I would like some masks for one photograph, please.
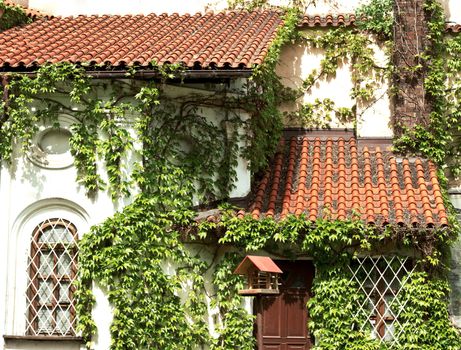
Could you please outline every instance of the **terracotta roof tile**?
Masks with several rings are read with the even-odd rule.
[[[293,137],[289,140],[280,142],[279,149],[271,166],[257,187],[252,201],[247,212],[254,218],[272,217],[283,220],[289,214],[299,215],[304,213],[308,219],[313,221],[319,218],[330,218],[334,220],[352,219],[357,216],[369,224],[384,226],[389,224],[408,227],[436,227],[448,225],[447,216],[434,164],[422,158],[400,158],[387,149],[371,145],[359,149],[355,138],[330,137],[324,138],[303,135]],[[244,212],[239,212],[239,216],[243,216]]]
[[[300,27],[314,28],[329,27],[350,26],[354,26],[359,19],[353,14],[338,14],[316,15],[309,15],[305,14],[302,18],[299,24]],[[446,32],[457,33],[461,32],[461,24],[451,23],[446,23]],[[364,17],[363,20],[367,20]]]
[[[355,25],[356,20],[356,16],[353,14],[339,14],[337,15],[329,14],[324,16],[316,15],[304,15],[300,23],[301,26],[306,27],[329,27],[348,26]]]
[[[62,61],[77,63],[89,63],[97,65],[109,65],[113,67],[131,65],[147,66],[153,61],[159,64],[172,63],[180,63],[189,68],[248,68],[261,63],[282,22],[280,14],[273,11],[234,11],[227,12],[186,15],[173,14],[124,16],[85,16],[45,19],[41,19],[24,27],[11,29],[0,34],[0,68],[17,67],[33,67],[48,62],[54,63]]]
[[[449,23],[448,25],[447,23],[446,30],[447,32],[456,33],[457,33],[461,32],[461,24],[455,24]]]

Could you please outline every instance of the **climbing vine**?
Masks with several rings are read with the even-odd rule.
[[[278,8],[275,6],[271,5],[269,0],[227,0],[227,5],[229,9],[242,9],[250,11],[265,8]],[[310,5],[315,5],[317,0],[290,0],[286,8],[291,9],[303,10]]]
[[[403,134],[395,143],[398,150],[422,154],[435,161],[438,165],[447,170],[448,176],[456,178],[461,174],[460,140],[458,136],[460,131],[459,117],[461,89],[456,77],[459,73],[461,65],[460,60],[461,38],[457,36],[443,35],[445,28],[445,19],[441,5],[436,1],[425,1],[425,10],[428,14],[429,22],[429,38],[431,42],[431,48],[421,56],[424,63],[425,77],[425,90],[432,107],[432,111],[429,116],[429,125],[419,125]]]
[[[327,31],[326,33],[320,32],[301,35],[301,41],[308,45],[312,49],[322,50],[323,56],[318,69],[313,69],[303,81],[297,92],[297,97],[301,98],[312,93],[318,83],[333,78],[340,67],[349,64],[351,75],[352,86],[349,97],[356,103],[351,107],[337,107],[332,99],[328,98],[321,99],[317,98],[314,102],[302,103],[300,108],[295,112],[287,113],[287,117],[301,123],[306,127],[313,128],[329,128],[333,122],[344,124],[359,121],[363,113],[379,99],[383,98],[384,95],[377,92],[389,74],[389,65],[380,66],[375,57],[376,53],[373,44],[372,38],[355,29],[340,27],[339,28]]]
[[[79,268],[80,279],[76,294],[78,302],[79,329],[91,348],[91,337],[97,329],[90,315],[95,302],[90,288],[93,281],[104,290],[114,309],[111,331],[113,349],[159,348],[164,349],[191,349],[206,343],[214,349],[226,349],[247,342],[246,349],[252,348],[251,331],[252,317],[239,307],[242,301],[235,294],[221,287],[229,277],[226,263],[217,267],[214,278],[219,287],[207,292],[203,275],[213,266],[213,261],[206,263],[201,254],[183,243],[180,229],[193,221],[192,207],[195,202],[206,203],[227,197],[235,180],[235,165],[239,155],[246,156],[255,171],[263,167],[278,141],[271,134],[281,135],[282,122],[276,106],[290,95],[283,95],[274,69],[283,44],[292,40],[297,20],[296,11],[287,11],[285,25],[281,28],[268,53],[266,62],[256,69],[247,86],[242,91],[229,91],[225,88],[198,94],[186,94],[172,98],[169,93],[171,89],[183,89],[178,78],[181,67],[151,65],[159,72],[157,81],[146,82],[136,79],[136,68],[129,72],[127,79],[95,80],[86,74],[84,68],[67,63],[43,66],[33,75],[10,74],[5,76],[0,149],[3,161],[16,162],[15,146],[20,144],[23,153],[27,153],[41,123],[59,128],[61,116],[66,115],[72,118],[70,148],[77,171],[77,179],[89,196],[95,196],[98,191],[107,189],[114,201],[131,197],[132,203],[85,235],[80,243]],[[212,339],[204,319],[208,311],[205,293],[212,294],[213,305],[220,310],[216,328],[220,335]],[[220,110],[221,117],[214,121],[203,116],[203,109]],[[247,121],[240,119],[242,105],[252,117]],[[248,146],[244,149],[237,145],[242,140]],[[168,271],[168,263],[175,268]]]
[[[247,253],[263,250],[273,255],[296,259],[307,257],[313,258],[316,270],[311,298],[308,304],[310,318],[309,327],[311,333],[315,338],[315,349],[338,349],[342,348],[362,350],[378,349],[445,348],[455,350],[461,346],[460,334],[450,323],[447,312],[448,288],[446,279],[439,272],[444,260],[440,260],[440,251],[426,250],[427,245],[433,245],[432,239],[423,228],[420,233],[414,230],[388,226],[383,230],[368,226],[358,218],[344,221],[332,221],[328,217],[312,222],[301,216],[288,216],[284,221],[277,221],[272,218],[255,219],[248,215],[243,218],[237,217],[233,208],[222,208],[222,215],[218,223],[205,221],[198,224],[197,231],[192,233],[202,238],[216,237],[219,244],[237,249],[228,260],[230,273],[238,260],[237,255],[241,260]],[[349,268],[357,254],[387,254],[406,247],[419,250],[413,261],[416,266],[416,271],[404,280],[401,301],[403,305],[414,305],[414,307],[405,307],[404,314],[399,316],[399,324],[404,328],[396,330],[397,341],[393,343],[383,343],[371,338],[371,329],[360,327],[365,321],[363,315],[357,312],[358,305],[363,305],[363,295],[352,278]],[[434,233],[441,248],[451,239],[446,230],[442,229]],[[242,316],[229,314],[225,317],[232,320],[235,328]],[[222,284],[227,297],[232,290],[235,296],[236,290],[229,284]],[[230,275],[229,282],[238,288],[237,277]],[[415,324],[423,325],[420,332],[411,332]],[[240,323],[242,333],[246,330],[245,325]]]
[[[251,155],[251,165],[253,172],[263,169],[267,165],[268,155],[274,154],[283,129],[283,121],[282,114],[279,107],[282,103],[295,100],[295,94],[292,90],[285,87],[276,72],[276,68],[281,52],[283,45],[295,41],[297,37],[297,25],[299,17],[299,12],[296,8],[288,10],[284,17],[284,24],[279,30],[276,37],[270,47],[263,63],[255,68],[248,84],[248,103],[247,107],[251,116],[249,123],[249,130],[251,134],[246,152],[248,159]]]
[[[31,22],[31,20],[20,6],[14,5],[9,5],[5,4],[3,0],[0,0],[0,32],[19,25],[25,24]]]
[[[285,116],[311,127],[328,127],[333,115],[342,122],[354,122],[362,111],[381,97],[376,92],[380,84],[389,77],[392,67],[376,63],[371,31],[388,40],[391,36],[390,1],[373,0],[357,14],[367,18],[354,29],[343,28],[306,35],[298,30],[299,10],[286,10],[284,21],[263,63],[257,67],[242,91],[218,89],[198,95],[185,94],[172,99],[169,89],[183,86],[178,78],[181,67],[170,65],[159,67],[153,62],[151,68],[159,70],[158,79],[149,82],[135,79],[136,68],[124,79],[101,81],[90,78],[83,68],[70,64],[45,65],[32,76],[11,74],[5,77],[0,119],[0,158],[14,163],[16,155],[13,151],[17,144],[27,153],[42,121],[58,127],[63,114],[74,118],[70,146],[79,182],[91,197],[106,188],[114,200],[130,198],[131,203],[83,236],[80,243],[78,301],[79,328],[89,347],[97,328],[90,315],[94,306],[93,283],[104,291],[114,309],[111,327],[112,349],[192,349],[205,345],[214,350],[236,349],[249,350],[254,348],[253,317],[244,310],[237,292],[242,286],[241,278],[232,274],[232,270],[245,253],[263,250],[288,258],[311,257],[317,263],[312,297],[309,303],[312,333],[316,338],[316,349],[387,349],[388,345],[379,343],[356,326],[363,321],[352,313],[360,296],[346,268],[356,254],[374,252],[384,243],[393,242],[394,247],[432,248],[419,250],[418,271],[405,286],[404,297],[411,306],[402,319],[420,326],[417,334],[404,327],[401,334],[402,349],[458,349],[461,345],[455,330],[449,324],[446,309],[447,286],[444,280],[427,266],[441,266],[443,252],[452,237],[443,230],[435,232],[436,244],[422,232],[391,227],[381,230],[368,226],[358,219],[336,221],[326,218],[311,222],[303,216],[291,216],[280,222],[270,219],[237,218],[233,207],[222,207],[220,222],[196,222],[192,209],[195,203],[213,203],[228,197],[237,176],[233,170],[240,155],[248,160],[254,173],[264,169],[280,138]],[[441,164],[449,164],[454,175],[458,166],[454,131],[458,131],[460,87],[455,78],[461,67],[455,56],[461,53],[461,39],[442,37],[442,18],[435,1],[426,1],[426,10],[434,14],[430,28],[436,54],[425,53],[423,59],[431,62],[426,87],[433,101],[430,132],[415,128],[396,142],[397,149],[418,151]],[[275,71],[283,46],[293,42],[306,44],[325,53],[319,67],[309,74],[298,89],[286,89]],[[353,87],[350,94],[357,106],[339,107],[329,98],[302,104],[299,110],[283,115],[279,108],[282,103],[293,102],[312,91],[320,80],[332,78],[342,64],[350,64]],[[211,121],[203,116],[206,108],[219,110],[223,118]],[[213,315],[214,335],[205,319]],[[242,109],[251,116],[247,121],[239,117]],[[205,276],[212,276],[213,286],[205,284]],[[256,1],[250,6],[261,7],[266,1]],[[235,1],[233,7],[245,6],[246,2]]]

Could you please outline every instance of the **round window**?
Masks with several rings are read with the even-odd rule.
[[[61,155],[69,152],[70,148],[69,141],[71,134],[68,130],[60,128],[53,128],[45,131],[38,142],[38,146],[40,150],[47,154],[52,155]]]
[[[69,167],[73,164],[73,158],[70,151],[70,139],[72,135],[70,127],[77,122],[73,118],[65,116],[59,116],[59,126],[43,125],[39,126],[39,130],[32,140],[32,147],[28,153],[28,157],[34,164],[46,169],[61,169]]]

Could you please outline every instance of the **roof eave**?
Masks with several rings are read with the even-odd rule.
[[[174,73],[174,79],[219,79],[242,78],[247,78],[251,76],[254,71],[251,69],[214,69],[210,70],[185,70]],[[97,79],[121,79],[125,78],[128,79],[132,78],[141,79],[158,79],[163,77],[161,72],[157,70],[139,70],[133,73],[126,70],[109,71],[103,70],[86,70],[87,75]],[[0,75],[21,74],[33,77],[37,75],[37,71],[2,71]]]

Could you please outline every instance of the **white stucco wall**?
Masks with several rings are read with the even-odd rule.
[[[448,21],[455,23],[461,24],[461,1],[457,0],[440,0],[445,10],[446,16]]]
[[[356,119],[348,123],[342,123],[334,118],[334,113],[330,114],[333,118],[330,128],[346,128],[353,129],[356,120],[357,135],[361,137],[392,137],[393,133],[390,127],[390,117],[391,113],[389,97],[387,93],[389,87],[387,81],[379,82],[374,94],[375,100],[361,104],[351,97],[353,86],[351,74],[350,63],[346,61],[340,65],[333,77],[319,79],[309,91],[293,105],[283,106],[283,110],[290,112],[297,110],[302,103],[312,103],[317,99],[323,100],[327,98],[333,100],[336,108],[344,107],[349,108],[356,107]],[[284,85],[296,90],[301,87],[304,79],[308,77],[314,69],[318,72],[320,71],[320,63],[324,56],[323,50],[314,48],[304,44],[290,44],[283,49],[277,68],[277,74],[281,77]],[[382,47],[378,45],[372,45],[377,65],[384,67],[387,62],[387,57]],[[287,120],[286,124],[293,127],[300,126],[299,122]],[[306,29],[305,34],[312,34],[314,30]]]

